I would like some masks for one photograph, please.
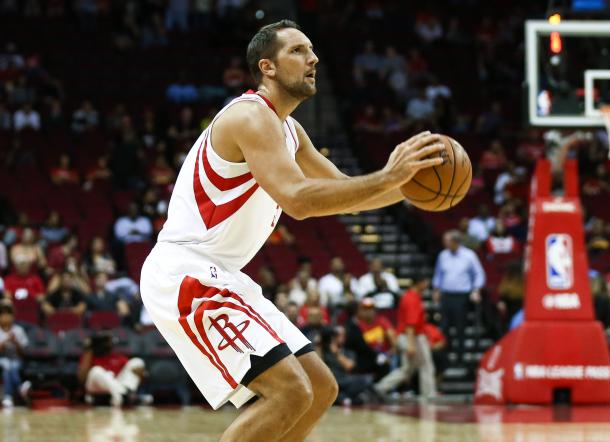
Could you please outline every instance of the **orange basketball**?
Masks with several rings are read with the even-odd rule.
[[[472,168],[470,160],[464,148],[455,140],[442,134],[441,139],[446,148],[445,162],[441,165],[421,170],[408,182],[401,187],[401,192],[410,203],[423,210],[430,211],[444,211],[454,206],[462,200],[470,188],[472,176]]]

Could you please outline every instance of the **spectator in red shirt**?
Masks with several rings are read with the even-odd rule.
[[[421,276],[414,279],[413,287],[404,293],[399,306],[397,332],[399,333],[397,345],[401,355],[401,366],[391,372],[377,383],[375,387],[376,391],[381,394],[386,394],[394,390],[404,382],[410,380],[415,370],[419,368],[420,394],[425,398],[435,397],[437,393],[436,388],[435,369],[430,349],[430,345],[424,332],[425,318],[425,310],[420,296],[430,285],[429,278]]]
[[[7,297],[16,300],[23,300],[29,297],[32,297],[40,302],[44,298],[45,292],[45,288],[43,282],[39,276],[35,273],[30,272],[30,263],[27,261],[17,261],[15,264],[15,272],[8,275],[4,280],[5,288],[5,293]]]
[[[77,184],[79,181],[79,176],[77,171],[71,166],[71,162],[70,157],[66,154],[62,154],[60,157],[59,166],[51,169],[50,174],[51,181],[56,185],[73,184]]]
[[[507,234],[504,224],[502,220],[498,220],[495,225],[493,230],[487,240],[485,246],[488,258],[493,258],[494,255],[504,254],[507,255],[515,255],[520,252],[521,247],[519,241],[514,236]]]
[[[113,349],[112,335],[105,333],[101,333],[92,338],[86,345],[85,350],[80,360],[77,374],[80,382],[84,384],[87,395],[100,394],[111,394],[111,404],[117,408],[123,404],[124,396],[135,395],[144,373],[145,367],[144,361],[139,358],[129,358]]]

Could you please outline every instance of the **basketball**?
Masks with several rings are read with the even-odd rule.
[[[450,137],[442,134],[441,139],[446,149],[444,164],[420,170],[412,179],[401,187],[401,192],[410,203],[420,209],[428,211],[444,211],[458,204],[467,193],[470,187],[472,176],[472,168],[470,160],[465,150],[457,141]]]

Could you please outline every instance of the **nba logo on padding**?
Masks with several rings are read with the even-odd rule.
[[[568,289],[572,287],[573,283],[573,255],[572,240],[570,236],[566,234],[552,234],[546,237],[546,272],[547,284],[550,289]]]

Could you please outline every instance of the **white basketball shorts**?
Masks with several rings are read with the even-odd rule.
[[[155,325],[175,352],[188,373],[211,406],[216,409],[228,401],[239,407],[256,395],[246,386],[259,374],[290,354],[299,355],[312,349],[310,341],[268,300],[263,296],[261,288],[250,278],[242,272],[229,272],[200,256],[194,247],[169,243],[157,243],[143,265],[140,284],[142,300]]]

